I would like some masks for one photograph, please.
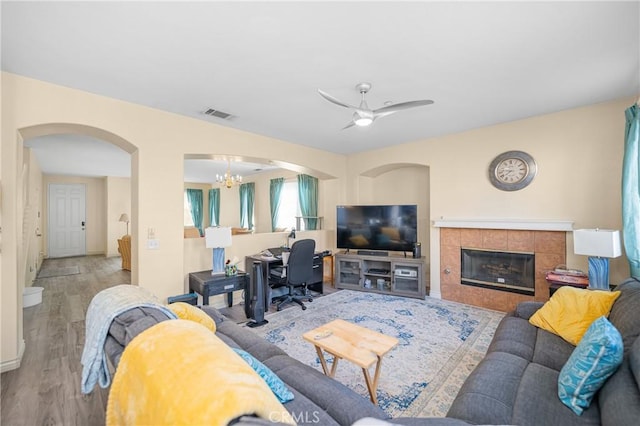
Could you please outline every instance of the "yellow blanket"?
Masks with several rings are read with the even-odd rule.
[[[111,386],[107,410],[106,425],[225,425],[237,416],[253,414],[268,420],[295,424],[292,418],[259,375],[230,348],[209,330],[195,322],[178,319],[159,323],[137,336],[125,349]]]

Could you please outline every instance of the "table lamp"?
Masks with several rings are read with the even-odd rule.
[[[294,228],[293,227],[290,233],[287,238],[287,247],[290,248],[293,244],[294,241],[295,243],[296,236],[296,232],[295,234],[296,229]]]
[[[209,227],[205,229],[205,244],[207,248],[213,248],[212,267],[212,275],[224,274],[225,256],[224,248],[232,245],[231,228],[227,227]]]
[[[574,243],[574,254],[589,256],[588,262],[589,289],[609,290],[609,258],[619,257],[621,253],[620,235],[618,230],[594,229],[581,229],[573,231]]]

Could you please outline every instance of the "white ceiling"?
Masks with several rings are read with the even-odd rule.
[[[2,70],[128,101],[336,153],[348,154],[447,134],[640,94],[640,2],[615,2],[391,2],[301,2],[2,2]],[[431,98],[436,103],[378,119],[371,127],[341,130],[349,121],[352,113],[319,97],[319,88],[348,103],[357,104],[360,98],[354,87],[363,80],[374,85],[366,100],[373,109],[388,101],[397,102]],[[211,107],[234,115],[232,120],[213,119],[201,113]],[[74,149],[65,158],[74,158],[84,149]]]

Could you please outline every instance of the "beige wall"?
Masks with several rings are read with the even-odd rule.
[[[391,164],[418,163],[429,167],[430,193],[430,217],[429,230],[430,238],[431,294],[439,296],[439,230],[433,227],[431,221],[437,218],[494,218],[560,220],[573,220],[575,229],[593,227],[621,229],[621,200],[620,189],[625,120],[624,111],[635,99],[624,99],[503,124],[350,156],[348,162],[348,193],[350,198],[357,199],[362,182],[361,176],[370,174],[372,170]],[[507,150],[522,150],[532,155],[538,164],[538,174],[531,185],[520,191],[506,192],[495,189],[488,180],[488,166],[495,156]],[[567,234],[567,262],[569,267],[587,270],[587,257],[573,255],[572,233]],[[629,274],[628,264],[624,257],[611,260],[611,282],[618,282]]]
[[[36,277],[44,256],[43,245],[43,234],[44,224],[46,216],[43,210],[43,184],[42,173],[38,164],[30,149],[25,148],[24,153],[24,162],[27,172],[28,179],[24,186],[23,191],[26,200],[28,200],[25,211],[27,218],[24,224],[23,232],[27,255],[25,266],[25,275],[24,286],[27,287],[32,285]]]
[[[183,292],[184,276],[183,203],[183,160],[186,153],[234,155],[239,158],[268,158],[280,165],[292,165],[295,171],[339,181],[344,178],[346,161],[343,156],[229,128],[202,121],[2,72],[2,200],[3,212],[2,288],[0,303],[2,307],[2,363],[9,363],[18,358],[21,337],[22,306],[19,273],[16,267],[21,249],[23,194],[15,188],[21,188],[23,179],[18,166],[22,164],[23,139],[54,133],[83,133],[111,142],[131,154],[132,166],[131,188],[132,282],[149,289],[162,299]],[[157,250],[146,249],[146,240],[151,228],[160,244]]]
[[[321,205],[327,229],[319,246],[329,248],[335,246],[335,205],[352,203],[376,203],[414,199],[428,210],[429,217],[421,219],[420,235],[428,235],[429,245],[423,245],[423,253],[430,259],[432,295],[439,295],[439,231],[430,224],[434,218],[496,218],[573,220],[576,227],[620,228],[620,180],[624,127],[624,109],[633,103],[633,99],[620,100],[373,151],[346,156],[337,155],[213,124],[2,72],[2,203],[3,249],[1,254],[2,364],[18,359],[22,336],[21,273],[15,266],[20,257],[24,198],[21,190],[23,179],[18,166],[22,164],[22,139],[56,131],[74,129],[116,144],[132,155],[131,199],[133,283],[148,288],[162,298],[184,292],[187,272],[210,268],[208,250],[191,251],[190,244],[198,244],[201,239],[183,240],[183,158],[189,153],[272,159],[278,164],[297,165],[290,169],[321,178]],[[524,190],[510,193],[497,190],[489,184],[487,168],[492,159],[501,152],[515,149],[527,151],[536,159],[540,171],[532,184]],[[279,234],[260,233],[250,236],[238,236],[228,254],[242,256],[279,243]],[[628,274],[627,262],[620,257],[612,262],[612,281],[617,282]],[[573,255],[570,233],[567,244],[569,266],[586,269],[586,258]],[[150,228],[161,243],[158,250],[147,250],[145,242]],[[404,176],[403,190],[399,192],[392,181]],[[427,187],[411,179],[415,175],[407,166],[415,169]],[[237,223],[237,218],[223,216],[223,223]],[[265,221],[261,206],[259,216],[261,223]]]
[[[105,255],[108,257],[115,256],[119,256],[117,240],[127,233],[127,224],[119,221],[120,216],[125,212],[131,221],[131,179],[119,177],[105,177],[105,193],[106,197],[105,202],[106,212],[105,229],[106,246]],[[131,223],[129,225],[129,232],[131,232]]]

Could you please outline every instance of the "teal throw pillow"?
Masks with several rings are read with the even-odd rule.
[[[241,349],[234,348],[232,349],[246,361],[258,374],[267,384],[281,403],[285,403],[294,399],[294,395],[287,387],[283,381],[272,371],[262,363],[252,356],[252,355]]]
[[[616,370],[622,362],[623,356],[623,343],[619,331],[602,315],[592,323],[561,370],[558,380],[558,395],[561,401],[578,415],[581,415],[584,409],[588,408],[595,394],[605,382]]]

